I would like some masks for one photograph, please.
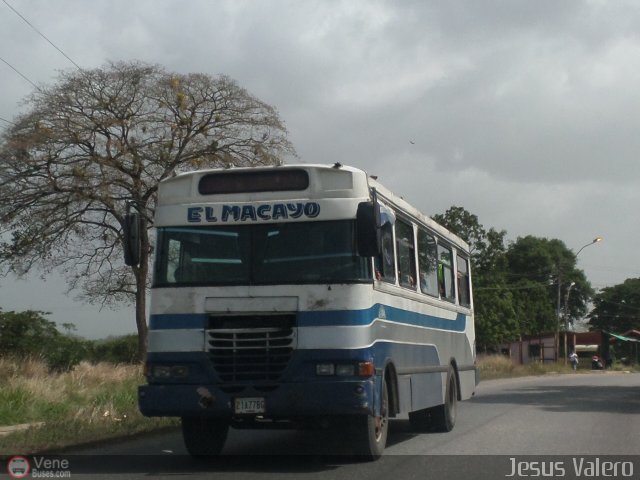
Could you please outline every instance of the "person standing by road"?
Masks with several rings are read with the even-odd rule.
[[[571,363],[572,367],[574,371],[577,370],[577,366],[579,362],[577,353],[574,351],[569,355],[569,359]]]

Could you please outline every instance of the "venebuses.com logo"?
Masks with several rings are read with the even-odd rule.
[[[10,458],[7,464],[7,470],[9,475],[13,478],[20,479],[25,478],[28,476],[31,469],[28,459],[22,456],[15,456]]]
[[[69,460],[65,458],[39,456],[35,456],[29,459],[24,456],[12,456],[7,463],[7,471],[11,478],[18,479],[27,478],[30,474],[31,478],[71,478],[70,464]]]

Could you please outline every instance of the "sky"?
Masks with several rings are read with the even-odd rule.
[[[474,213],[485,227],[506,230],[509,241],[528,235],[560,239],[575,252],[599,235],[605,240],[582,250],[577,263],[596,290],[640,276],[640,251],[637,247],[640,168],[640,3],[631,1],[483,0],[456,1],[310,0],[103,0],[94,3],[83,0],[0,0],[0,130],[24,107],[22,101],[37,85],[54,83],[59,72],[76,69],[72,61],[86,69],[104,66],[107,61],[136,60],[160,64],[170,71],[228,75],[257,97],[276,107],[303,163],[341,163],[362,168],[428,215],[443,213],[454,204]],[[50,320],[75,323],[79,335],[94,339],[136,331],[132,308],[104,309],[76,301],[59,276],[34,273],[24,279],[0,278],[0,307],[3,311],[32,309],[51,312]]]

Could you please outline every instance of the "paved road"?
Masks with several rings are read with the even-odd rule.
[[[184,475],[190,478],[205,478],[213,473],[215,478],[244,479],[320,478],[358,480],[420,478],[469,478],[466,472],[473,470],[472,478],[505,478],[513,469],[513,456],[518,463],[524,455],[568,455],[555,458],[560,464],[544,464],[550,467],[565,467],[565,478],[572,478],[575,461],[585,466],[596,457],[610,455],[609,460],[630,461],[634,479],[640,478],[640,457],[624,457],[640,454],[640,374],[594,373],[489,381],[481,383],[474,399],[460,404],[457,427],[448,434],[437,433],[417,434],[411,431],[407,419],[392,420],[386,455],[378,462],[364,463],[348,457],[332,455],[330,438],[324,438],[316,432],[278,431],[231,431],[224,453],[226,457],[206,462],[193,462],[185,453],[180,434],[173,432],[92,449],[77,450],[74,454],[103,455],[92,459],[102,472],[86,478],[107,478],[109,472],[128,478],[141,478],[151,472],[158,478],[175,478]],[[549,458],[540,457],[532,460],[552,462]],[[73,478],[84,478],[84,474],[74,474]]]

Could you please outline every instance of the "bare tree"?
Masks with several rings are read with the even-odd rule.
[[[125,267],[122,259],[123,227],[126,204],[131,201],[151,228],[158,183],[178,171],[207,167],[249,166],[281,163],[287,155],[296,155],[286,130],[275,109],[254,97],[228,77],[168,72],[160,66],[133,62],[109,64],[99,69],[62,73],[55,85],[37,90],[26,100],[27,112],[17,117],[0,140],[0,239],[0,272],[24,275],[36,266],[46,271],[59,270],[65,274],[70,290],[79,290],[84,300],[107,305],[135,301],[140,356],[146,352],[146,296],[152,240],[147,229],[143,229],[141,261],[138,267]]]

